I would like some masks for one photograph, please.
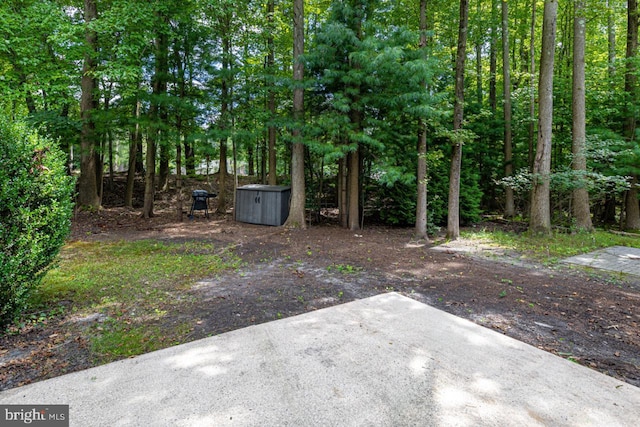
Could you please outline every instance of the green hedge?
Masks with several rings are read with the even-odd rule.
[[[66,174],[64,153],[52,142],[41,137],[34,131],[28,130],[24,124],[13,124],[0,117],[0,325],[4,326],[15,320],[26,308],[30,293],[40,282],[54,260],[69,233],[73,203],[74,179]]]

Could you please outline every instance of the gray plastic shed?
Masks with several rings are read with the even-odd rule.
[[[289,205],[291,193],[291,187],[285,186],[276,186],[256,184],[251,184],[236,188],[236,198],[235,217],[236,221],[264,225],[279,226],[283,225],[289,214]]]

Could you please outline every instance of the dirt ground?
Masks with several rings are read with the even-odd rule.
[[[441,241],[426,243],[412,240],[412,229],[366,226],[362,231],[350,232],[331,223],[313,224],[306,231],[236,223],[230,215],[213,214],[207,219],[198,211],[194,219],[177,222],[171,210],[157,210],[158,216],[148,220],[141,219],[138,211],[115,207],[92,214],[75,214],[71,239],[84,240],[156,239],[166,241],[206,240],[219,247],[232,245],[235,253],[244,261],[242,268],[201,282],[189,290],[197,296],[197,302],[168,315],[165,322],[191,321],[194,327],[184,338],[185,342],[390,291],[395,291],[636,386],[640,386],[640,279],[564,266],[547,267],[522,260],[519,254],[487,251],[473,243],[474,252],[439,251],[432,248]],[[87,368],[93,364],[85,339],[62,318],[16,334],[0,336],[0,390]]]

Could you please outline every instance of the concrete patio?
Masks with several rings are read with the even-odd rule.
[[[640,418],[640,389],[398,294],[390,293],[243,329],[29,385],[0,393],[0,404],[69,404],[71,426],[363,426],[635,426]]]

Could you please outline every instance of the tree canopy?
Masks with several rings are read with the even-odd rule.
[[[417,203],[426,205],[429,228],[447,225],[450,160],[456,148],[464,146],[460,169],[459,211],[461,224],[477,221],[482,213],[530,217],[530,192],[540,178],[534,171],[540,93],[538,83],[543,37],[542,15],[546,1],[517,0],[504,7],[499,0],[468,0],[468,21],[461,26],[459,1],[304,0],[304,51],[298,60],[304,64],[304,80],[294,80],[294,1],[166,0],[5,0],[0,7],[0,110],[14,121],[26,121],[46,137],[59,141],[66,154],[69,172],[80,173],[80,203],[100,206],[102,176],[112,177],[115,172],[148,173],[144,213],[150,217],[155,193],[166,189],[177,170],[193,176],[212,168],[221,172],[220,187],[232,185],[224,176],[232,170],[262,183],[291,184],[292,149],[298,144],[302,151],[306,208],[319,213],[325,207],[337,208],[341,225],[357,230],[367,220],[406,225],[416,224]],[[573,226],[572,194],[577,187],[587,191],[594,224],[618,224],[625,215],[627,228],[638,228],[632,217],[638,215],[637,177],[640,169],[637,122],[638,108],[637,4],[635,0],[558,1],[552,95],[553,107],[549,153],[549,210],[553,225]],[[577,152],[573,140],[576,18],[584,23],[584,72],[584,134]],[[423,175],[429,197],[418,197],[419,159],[425,160]],[[294,109],[294,89],[304,90],[304,110]],[[464,58],[458,58],[459,30],[467,35]],[[463,99],[456,95],[456,75],[463,75]],[[455,108],[464,108],[464,120],[454,120]],[[96,180],[84,186],[83,175]],[[465,68],[456,74],[456,62]]]

